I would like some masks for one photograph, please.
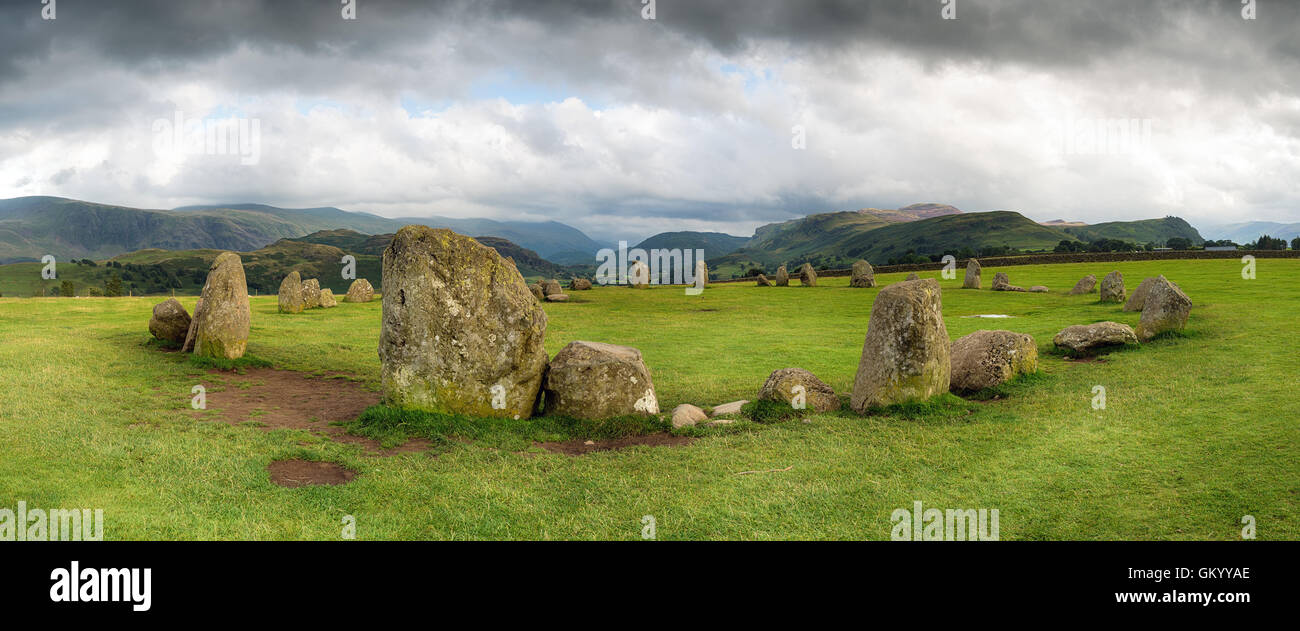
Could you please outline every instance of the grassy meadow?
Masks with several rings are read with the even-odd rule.
[[[160,352],[146,331],[151,307],[162,298],[0,298],[0,507],[104,508],[106,539],[339,539],[343,515],[354,515],[359,539],[641,539],[643,515],[655,517],[657,539],[888,539],[896,508],[998,508],[1001,539],[1240,539],[1243,515],[1256,517],[1259,539],[1300,539],[1300,342],[1295,333],[1300,259],[1260,259],[1256,280],[1244,280],[1237,260],[1211,260],[1049,265],[984,269],[985,288],[999,270],[1020,286],[1048,285],[1050,295],[960,290],[961,279],[942,280],[945,321],[952,339],[985,327],[1032,333],[1040,349],[1040,374],[1005,386],[996,400],[947,402],[918,412],[860,417],[847,412],[687,431],[700,437],[688,446],[638,447],[574,457],[458,435],[427,452],[380,456],[302,432],[196,420],[189,410],[192,385],[221,381],[178,354]],[[634,346],[644,352],[664,412],[684,401],[705,407],[754,396],[770,371],[795,366],[811,370],[848,399],[876,289],[849,289],[846,278],[830,278],[816,287],[760,288],[748,283],[711,285],[701,296],[686,296],[680,286],[635,290],[617,286],[573,293],[571,303],[547,303],[549,353],[578,338]],[[275,296],[254,297],[249,353],[278,367],[319,376],[323,391],[340,372],[378,390],[380,302],[288,315],[277,314]],[[1136,325],[1140,314],[1065,293],[1088,272],[1101,277],[1114,268],[1123,271],[1130,292],[1143,277],[1163,273],[1182,287],[1195,303],[1186,332],[1092,362],[1072,362],[1052,352],[1051,337],[1064,326],[1110,320]],[[360,473],[347,485],[281,489],[268,480],[267,465],[284,457],[333,461]],[[1106,387],[1107,408],[1094,410],[1093,387]],[[878,276],[882,286],[902,279],[903,273]],[[967,318],[979,314],[1007,314],[1009,319]],[[196,297],[181,300],[192,311]]]

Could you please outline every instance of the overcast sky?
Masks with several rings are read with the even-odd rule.
[[[1091,1],[1012,0],[656,0],[652,20],[641,0],[418,2],[355,0],[356,20],[344,20],[341,0],[268,0],[260,2],[54,0],[54,20],[43,19],[43,0],[0,1],[0,196],[53,195],[139,207],[249,201],[296,207],[328,205],[392,216],[438,215],[560,220],[600,238],[638,238],[667,230],[715,230],[748,236],[758,225],[818,212],[941,201],[968,211],[1015,210],[1037,220],[1102,221],[1180,215],[1198,226],[1252,220],[1300,221],[1300,3],[1284,0]],[[245,119],[247,151],[185,143],[166,130],[179,115],[184,120]]]

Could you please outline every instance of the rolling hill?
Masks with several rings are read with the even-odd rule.
[[[526,278],[542,277],[563,279],[573,275],[572,271],[565,267],[544,259],[533,251],[498,237],[479,236],[474,238],[481,243],[496,250],[500,255],[514,260],[521,274]],[[382,257],[383,251],[391,241],[393,234],[368,235],[345,229],[318,232],[294,239],[293,241],[333,246],[344,252],[358,256],[363,255]]]
[[[1114,239],[1134,242],[1138,244],[1164,244],[1169,238],[1178,237],[1188,238],[1194,245],[1200,245],[1205,241],[1197,230],[1181,218],[1170,216],[1158,219],[1110,222],[1079,226],[1066,226],[1061,229],[1077,239],[1085,242],[1103,239]]]
[[[647,250],[656,249],[676,249],[689,250],[702,249],[705,253],[706,258],[710,256],[720,256],[734,251],[745,245],[750,239],[717,232],[678,231],[661,233],[648,238],[633,247]]]

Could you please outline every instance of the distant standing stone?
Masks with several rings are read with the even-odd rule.
[[[905,281],[909,281],[920,280],[920,278],[918,274],[914,272],[910,273],[905,277]]]
[[[1173,331],[1183,331],[1192,306],[1191,300],[1173,283],[1162,275],[1154,279],[1147,291],[1138,327],[1136,333],[1139,340],[1145,342],[1163,333]]]
[[[562,348],[551,361],[544,381],[544,408],[546,413],[581,419],[603,419],[621,416],[659,414],[659,408],[650,372],[637,348],[595,342],[575,341]]]
[[[224,252],[217,257],[210,269],[201,297],[201,306],[197,308],[193,318],[198,321],[195,329],[194,350],[195,355],[229,359],[238,359],[244,355],[250,333],[251,317],[246,279],[241,258],[233,252]]]
[[[372,286],[365,278],[354,280],[351,284],[347,293],[344,298],[344,302],[355,303],[363,303],[370,302],[373,298],[374,291]]]
[[[553,294],[559,294],[563,293],[563,289],[559,282],[555,279],[543,281],[542,286],[543,296],[549,296]]]
[[[1121,303],[1125,301],[1126,295],[1123,277],[1119,271],[1112,271],[1102,280],[1100,288],[1100,302],[1110,302]]]
[[[758,274],[756,282],[757,286],[762,287],[768,287],[773,286],[772,282],[763,274]]]
[[[978,259],[972,258],[968,260],[963,286],[964,289],[981,289],[981,275],[982,269]]]
[[[1146,277],[1129,296],[1127,301],[1124,305],[1123,310],[1127,312],[1142,311],[1145,303],[1145,297],[1152,284],[1157,279],[1154,277]]]
[[[305,307],[305,297],[303,289],[303,284],[299,272],[293,271],[283,279],[278,291],[278,310],[282,313],[301,313]]]
[[[185,342],[190,327],[191,317],[182,305],[174,297],[153,306],[152,316],[148,324],[148,329],[153,336],[160,340],[181,344]]]
[[[800,270],[800,281],[803,286],[815,287],[817,282],[817,275],[810,263],[804,263]]]
[[[637,289],[644,289],[649,287],[651,279],[650,272],[650,268],[643,262],[638,260],[632,262],[629,268],[627,281],[630,286]]]
[[[903,402],[923,400],[948,391],[950,386],[950,343],[942,315],[941,288],[935,279],[898,282],[881,290],[874,300],[851,398],[852,409],[861,414],[871,408]]]
[[[783,265],[779,266],[775,278],[775,286],[789,286],[789,275],[786,266]]]
[[[874,269],[867,260],[858,260],[852,266],[850,286],[857,288],[868,288],[877,286],[874,276]]]
[[[1089,274],[1078,281],[1068,294],[1073,295],[1080,295],[1090,293],[1095,291],[1097,282],[1095,275]]]
[[[575,278],[571,281],[569,289],[572,290],[592,290],[592,285],[591,281],[585,278]]]

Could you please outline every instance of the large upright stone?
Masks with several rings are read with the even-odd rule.
[[[536,403],[548,357],[543,346],[547,317],[516,268],[493,249],[449,230],[412,225],[399,230],[383,253],[382,325],[378,349],[385,404],[482,417],[520,418],[530,416]]]
[[[942,316],[941,288],[935,279],[898,282],[881,290],[874,300],[851,400],[851,407],[860,414],[871,408],[910,401],[923,400],[948,391],[950,386],[950,342]]]
[[[193,318],[196,322],[193,351],[196,355],[237,360],[245,354],[250,331],[251,316],[246,279],[241,258],[233,252],[224,252],[218,256],[211,267]]]
[[[1068,294],[1073,295],[1080,295],[1090,293],[1096,290],[1097,280],[1095,275],[1089,274],[1078,281]]]
[[[363,278],[354,280],[351,284],[347,293],[344,298],[344,302],[353,303],[363,303],[370,302],[373,298],[374,290],[368,280]]]
[[[1123,303],[1126,297],[1126,293],[1122,274],[1118,271],[1111,271],[1102,281],[1100,287],[1100,302],[1108,302]]]
[[[1145,303],[1145,297],[1152,284],[1157,279],[1154,277],[1146,277],[1129,296],[1123,307],[1123,311],[1129,312],[1136,311],[1142,311]]]
[[[575,341],[560,350],[551,361],[545,377],[544,392],[544,408],[546,413],[584,419],[602,419],[630,415],[652,415],[660,412],[649,370],[644,363],[640,351],[635,348],[595,342]]]
[[[1141,315],[1136,334],[1140,341],[1145,342],[1163,333],[1173,331],[1182,331],[1185,326],[1192,304],[1191,300],[1173,283],[1161,275],[1154,279],[1146,293]]]
[[[1038,352],[1033,336],[1026,334],[1002,330],[978,330],[953,342],[951,350],[951,389],[955,392],[974,392],[1001,384],[1018,375],[1037,372]]]
[[[278,310],[282,313],[299,313],[303,311],[306,303],[303,285],[299,272],[293,271],[283,279],[278,292]]]
[[[977,259],[972,258],[968,260],[963,285],[963,289],[981,289],[981,277],[982,269],[981,265]]]
[[[858,288],[868,288],[877,286],[874,276],[874,270],[867,260],[858,260],[852,265],[850,286]]]
[[[629,266],[627,282],[631,287],[638,289],[644,289],[649,287],[651,279],[651,269],[643,262],[635,259]]]
[[[831,387],[816,377],[813,373],[801,368],[786,368],[772,372],[761,387],[758,393],[757,400],[775,401],[789,404],[796,409],[804,409],[820,412],[827,412],[840,409],[842,403]]]
[[[148,324],[148,330],[157,339],[183,345],[187,336],[191,321],[191,317],[182,305],[174,298],[169,299],[154,306],[151,318]]]
[[[812,287],[816,286],[817,280],[817,275],[810,263],[804,263],[800,269],[800,281],[802,286],[807,286]]]
[[[313,278],[302,282],[303,304],[303,309],[309,309],[321,307],[321,290],[318,279]]]
[[[786,266],[783,265],[778,267],[775,277],[775,286],[789,286],[789,275]]]

